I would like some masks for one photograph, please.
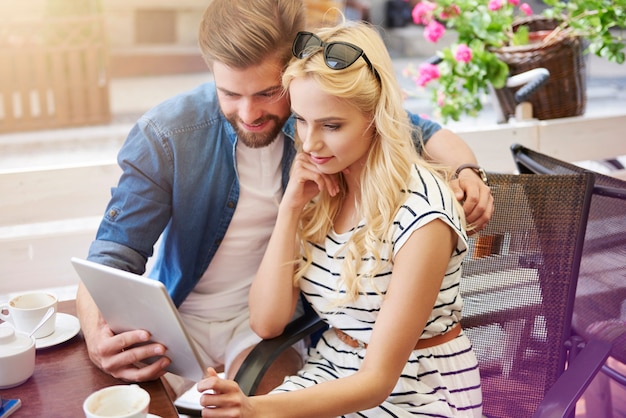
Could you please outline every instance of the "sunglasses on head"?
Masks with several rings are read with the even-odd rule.
[[[305,58],[315,53],[323,46],[324,60],[327,66],[332,69],[339,70],[345,69],[357,61],[359,57],[362,57],[375,77],[380,81],[380,76],[367,57],[362,49],[350,43],[344,42],[333,42],[325,43],[316,35],[310,32],[301,31],[297,34],[292,46],[292,50],[293,56],[299,59]]]

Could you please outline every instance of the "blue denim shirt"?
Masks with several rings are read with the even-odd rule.
[[[144,274],[147,258],[152,256],[154,245],[161,236],[159,251],[154,267],[149,276],[165,284],[175,304],[179,306],[194,287],[207,268],[225,235],[236,207],[240,191],[237,177],[235,157],[236,133],[220,111],[214,83],[210,82],[161,103],[141,117],[131,130],[118,155],[118,162],[123,171],[117,187],[112,188],[112,196],[88,256],[90,260],[139,274]],[[282,184],[286,187],[290,165],[295,154],[293,143],[295,131],[294,119],[290,118],[283,128],[285,138],[282,159]],[[412,122],[422,129],[424,142],[441,127],[435,123],[411,114]]]

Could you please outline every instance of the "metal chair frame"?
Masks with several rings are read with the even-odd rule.
[[[594,181],[592,202],[590,218],[603,216],[601,211],[603,207],[599,207],[601,198],[605,202],[614,201],[616,205],[626,205],[626,181],[591,171],[573,164],[530,149],[519,144],[512,144],[511,149],[515,162],[520,173],[539,174],[563,174],[586,173],[593,175]],[[598,246],[597,242],[602,241],[601,245],[605,248],[622,248],[626,243],[626,231],[622,230],[617,238],[601,237],[591,233],[592,226],[588,225],[586,243],[583,253],[582,264],[586,260],[585,256],[587,252],[593,252]],[[602,372],[621,385],[626,387],[626,376],[613,369],[605,364],[602,368]],[[623,353],[617,357],[623,362],[625,357]],[[593,204],[598,202],[598,208]],[[626,297],[622,302],[626,304]],[[626,221],[624,221],[624,227],[626,227]],[[614,350],[620,348],[614,346]],[[626,264],[626,258],[623,263]],[[626,328],[626,324],[622,326]]]

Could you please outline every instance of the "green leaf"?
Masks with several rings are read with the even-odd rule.
[[[527,45],[529,42],[529,31],[528,26],[524,25],[518,27],[517,31],[513,34],[513,37],[511,43],[516,46],[523,45]]]

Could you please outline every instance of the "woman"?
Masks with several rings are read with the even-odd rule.
[[[323,30],[317,34],[300,32],[293,43],[294,58],[283,75],[283,86],[288,90],[296,120],[298,151],[270,243],[250,291],[251,326],[263,339],[279,335],[292,316],[301,291],[321,317],[331,326],[314,348],[302,370],[266,396],[245,397],[234,382],[218,378],[213,370],[198,385],[199,391],[213,391],[202,396],[203,416],[279,417],[331,417],[480,416],[482,403],[478,367],[470,342],[459,326],[462,304],[459,292],[462,259],[468,247],[462,211],[442,174],[419,158],[412,143],[410,127],[390,58],[378,33],[366,23]]]

